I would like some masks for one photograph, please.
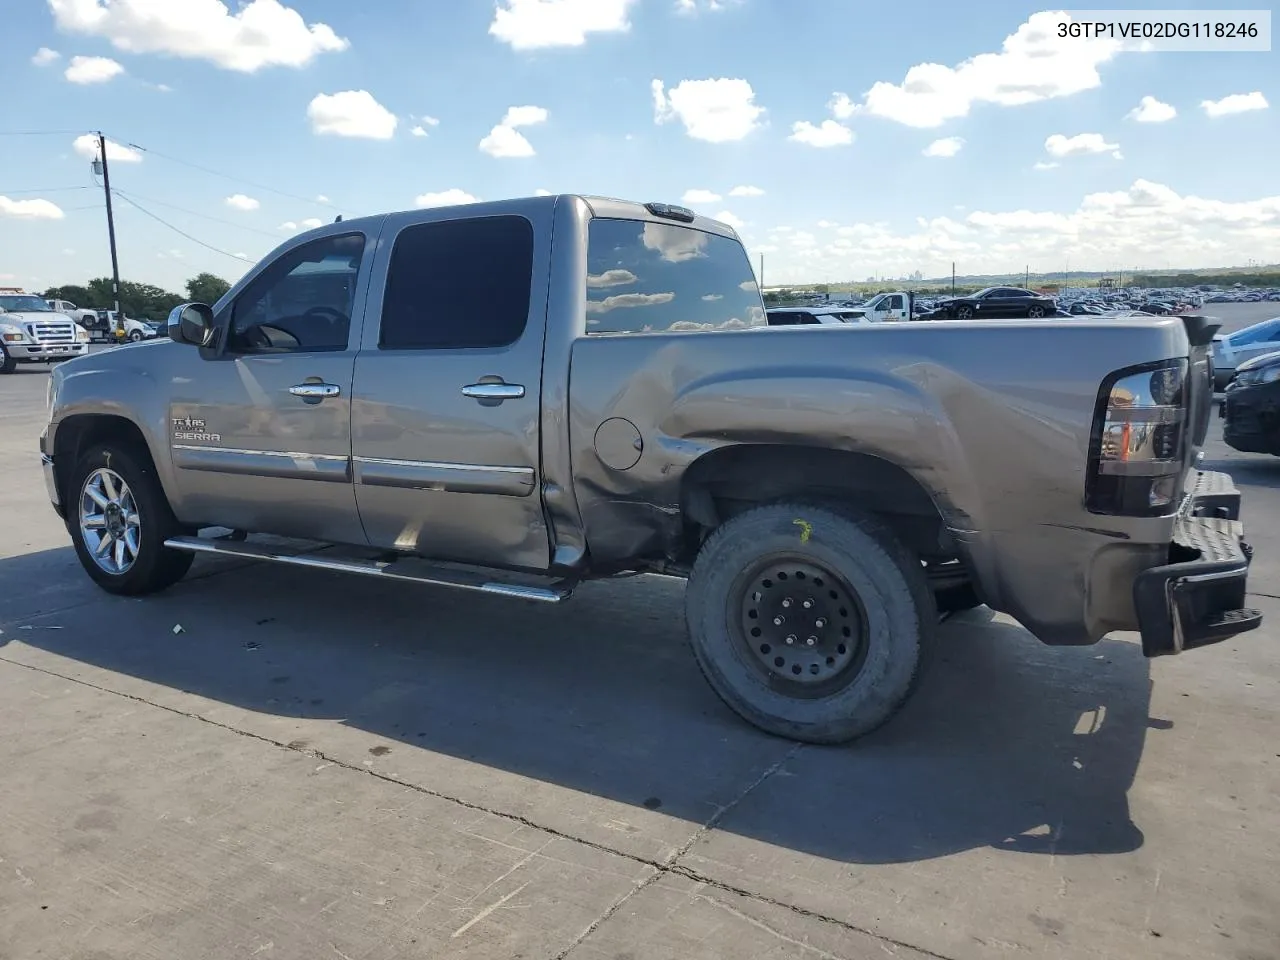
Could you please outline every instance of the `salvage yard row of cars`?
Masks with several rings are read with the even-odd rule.
[[[648,572],[684,578],[686,632],[706,682],[746,721],[774,734],[819,744],[848,741],[882,725],[918,688],[941,614],[984,604],[1013,616],[1046,645],[1088,645],[1115,631],[1139,631],[1145,656],[1165,656],[1220,642],[1260,626],[1262,613],[1246,605],[1249,562],[1238,492],[1227,474],[1198,469],[1213,409],[1212,324],[1201,317],[1150,318],[1149,322],[813,324],[804,332],[769,328],[748,257],[733,229],[679,206],[564,195],[395,212],[328,224],[287,240],[214,304],[186,303],[170,314],[166,337],[55,365],[40,450],[48,493],[88,577],[109,593],[141,597],[178,582],[197,554],[218,554],[547,603],[566,601],[582,581]],[[1004,376],[996,355],[1019,357],[1020,378]],[[1029,405],[1024,383],[1052,381]]]

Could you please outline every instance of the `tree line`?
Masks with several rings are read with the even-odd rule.
[[[173,293],[151,284],[122,280],[120,284],[120,306],[126,317],[156,321],[164,319],[175,306],[187,302],[215,303],[230,287],[229,281],[210,273],[203,272],[185,282],[186,296]],[[85,285],[73,284],[49,287],[42,294],[44,299],[69,301],[81,308],[96,309],[113,309],[112,281],[108,276],[90,279]]]

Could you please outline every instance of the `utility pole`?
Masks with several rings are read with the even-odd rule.
[[[954,298],[955,295],[956,279],[955,263],[954,260],[951,264],[951,294]]]
[[[116,240],[115,236],[106,139],[102,132],[98,130],[99,160],[94,163],[94,173],[101,173],[103,180],[112,268],[112,292],[116,324],[121,321],[120,294],[120,287]]]
[[[1024,272],[1024,289],[1029,287],[1029,265],[1026,265]]]

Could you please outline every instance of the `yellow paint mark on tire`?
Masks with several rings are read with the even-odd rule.
[[[809,521],[801,519],[794,519],[793,524],[801,527],[800,543],[807,543],[812,535],[813,527]]]

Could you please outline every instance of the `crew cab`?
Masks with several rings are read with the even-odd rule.
[[[84,355],[88,350],[89,338],[88,333],[68,317],[55,311],[41,297],[26,293],[0,293],[0,374],[12,373],[19,364],[54,362]]]
[[[1045,644],[1091,644],[1112,631],[1139,630],[1148,657],[1178,653],[1256,628],[1262,615],[1244,605],[1249,558],[1230,477],[1195,469],[1210,415],[1209,325],[1201,318],[770,327],[748,258],[733,229],[680,207],[563,195],[393,213],[329,224],[282,243],[215,304],[183,304],[170,314],[166,338],[73,361],[54,370],[41,451],[49,493],[90,579],[113,594],[146,595],[180,581],[197,553],[223,554],[546,603],[564,601],[581,581],[638,572],[687,577],[684,618],[695,657],[712,688],[743,718],[772,733],[812,742],[845,742],[881,725],[916,689],[941,613],[981,603],[1013,615]],[[296,549],[254,538],[262,533],[303,541]]]

